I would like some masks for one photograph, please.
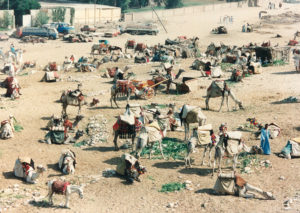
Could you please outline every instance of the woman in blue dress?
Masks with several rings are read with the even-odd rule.
[[[271,153],[269,138],[270,138],[270,133],[268,129],[268,124],[266,124],[264,128],[261,129],[261,145],[260,145],[263,150],[263,153],[266,155],[270,155]]]

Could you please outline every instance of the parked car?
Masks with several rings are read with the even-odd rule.
[[[17,35],[20,37],[29,36],[33,36],[48,37],[50,39],[57,39],[58,37],[58,33],[56,29],[54,28],[49,28],[41,27],[43,28],[37,27],[26,27],[22,28],[19,28],[17,31]]]
[[[104,33],[104,37],[111,37],[109,38],[114,37],[115,37],[119,35],[121,33],[118,31],[111,30],[109,31],[108,31]]]
[[[0,41],[8,40],[9,38],[10,37],[6,34],[2,33],[0,33]]]
[[[85,25],[80,29],[83,33],[84,31],[87,32],[96,32],[96,28],[89,27],[88,25]]]
[[[72,26],[67,23],[61,23],[63,22],[57,24],[57,31],[60,33],[67,34],[76,32],[75,31],[75,30],[74,26]]]

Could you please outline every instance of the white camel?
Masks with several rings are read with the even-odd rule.
[[[2,121],[0,127],[0,138],[2,139],[6,139],[13,138],[14,136],[14,130],[15,132],[14,125],[15,120],[14,116],[10,115],[8,120]]]
[[[209,99],[212,98],[218,97],[222,97],[222,100],[221,105],[219,109],[219,113],[220,112],[224,102],[225,97],[226,98],[227,106],[229,112],[228,96],[230,96],[239,107],[240,109],[244,109],[243,108],[242,102],[237,99],[234,94],[229,88],[225,81],[213,81],[207,90],[206,101],[206,109],[209,110]],[[218,84],[222,83],[223,85],[222,87]]]
[[[248,152],[250,152],[250,149],[241,138],[239,141],[228,140],[228,145],[229,147],[230,142],[232,141],[238,143],[238,144],[232,146],[231,150],[230,148],[230,153],[228,152],[228,148],[227,146],[227,151],[222,145],[218,145],[221,143],[219,141],[219,143],[216,147],[213,166],[213,171],[212,175],[214,175],[214,173],[216,161],[218,161],[218,167],[220,174],[221,172],[221,162],[223,158],[225,155],[233,159],[233,170],[237,169],[236,168],[238,157],[239,153],[243,151]]]
[[[48,194],[49,202],[52,206],[53,204],[53,194],[60,194],[65,195],[66,199],[65,206],[67,208],[69,208],[69,203],[70,195],[73,193],[77,193],[82,200],[83,198],[83,186],[72,185],[71,186],[69,182],[65,182],[56,180],[50,180],[52,181],[48,181]]]
[[[74,174],[75,170],[76,161],[76,157],[75,153],[71,150],[67,149],[68,150],[63,150],[59,160],[58,165],[59,169],[65,174]]]
[[[185,105],[184,104],[179,115],[181,121],[184,125],[185,133],[185,141],[187,141],[190,136],[190,132],[189,125],[193,123],[197,123],[199,126],[203,126],[206,122],[206,117],[201,110],[201,108],[200,107]]]
[[[15,163],[14,169],[14,175],[17,177],[25,179],[28,183],[36,184],[39,176],[41,174],[47,170],[41,165],[37,166],[37,170],[35,171],[34,167],[34,163],[32,159],[27,157],[25,158],[18,158]]]
[[[199,141],[198,128],[194,128],[193,131],[193,133],[187,144],[187,154],[185,158],[185,164],[186,168],[189,167],[191,167],[191,159],[190,155],[194,152],[197,145]],[[205,165],[205,163],[204,161],[206,156],[207,150],[209,153],[209,165],[211,168],[211,154],[214,147],[215,149],[215,145],[214,144],[210,142],[210,143],[204,145],[204,149],[202,161],[201,165]]]
[[[136,154],[137,158],[139,158],[142,151],[146,145],[150,146],[149,160],[150,158],[151,160],[152,148],[154,144],[154,143],[158,141],[159,142],[159,146],[161,153],[162,157],[165,159],[163,152],[162,145],[162,141],[163,137],[165,137],[167,133],[167,121],[169,120],[165,120],[161,127],[159,126],[158,122],[154,122],[146,126],[142,127],[140,134],[137,140],[136,149]]]

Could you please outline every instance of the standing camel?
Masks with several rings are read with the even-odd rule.
[[[78,108],[78,115],[79,115],[81,111],[81,107],[84,105],[87,105],[87,103],[84,99],[84,96],[82,94],[77,97],[74,97],[70,95],[70,92],[68,92],[64,91],[62,94],[60,99],[62,103],[62,112],[63,116],[65,113],[67,116],[67,111],[66,111],[68,106],[77,106]]]
[[[209,110],[209,99],[212,98],[218,97],[222,97],[222,100],[221,105],[219,109],[219,113],[220,112],[224,102],[225,97],[226,98],[227,106],[229,112],[228,96],[230,96],[233,100],[239,107],[240,109],[244,109],[243,108],[242,102],[238,100],[228,86],[224,80],[223,87],[223,88],[220,87],[218,83],[223,82],[221,81],[215,80],[217,81],[213,81],[207,90],[206,101],[206,110]]]
[[[70,185],[70,183],[57,180],[50,180],[52,181],[48,181],[48,192],[49,202],[52,206],[53,204],[53,194],[60,194],[65,195],[66,199],[65,206],[67,208],[69,208],[69,199],[71,194],[74,193],[78,193],[80,198],[83,199],[83,188],[82,186]]]
[[[191,106],[187,105],[183,105],[183,106],[179,115],[181,122],[182,123],[184,124],[185,134],[185,140],[186,142],[189,137],[190,129],[189,130],[189,125],[195,123],[196,123],[200,126],[205,125],[206,119],[206,117],[202,112],[200,107]]]
[[[213,171],[212,175],[214,175],[214,172],[216,161],[218,161],[218,167],[220,174],[221,172],[221,163],[222,159],[226,156],[232,158],[233,160],[233,170],[237,169],[236,168],[238,157],[239,153],[243,151],[248,152],[250,151],[250,149],[245,143],[242,139],[240,139],[237,145],[232,145],[233,149],[232,147],[229,154],[228,148],[227,146],[227,150],[221,145],[220,141],[216,147],[213,166]],[[230,140],[228,140],[228,144],[230,144]]]
[[[111,96],[110,100],[111,104],[111,108],[113,108],[112,102],[113,104],[113,100],[116,105],[118,109],[119,107],[116,101],[117,96],[126,96],[127,98],[127,104],[129,103],[130,97],[132,93],[136,95],[136,96],[140,94],[139,93],[140,91],[135,88],[133,84],[129,81],[128,82],[127,80],[126,85],[119,86],[118,83],[114,84],[111,88]]]
[[[167,132],[167,124],[168,120],[166,118],[164,122],[164,123],[160,125],[158,124],[162,122],[160,121],[151,123],[150,125],[142,127],[140,134],[137,140],[136,149],[136,157],[139,158],[141,153],[143,149],[146,145],[150,146],[149,160],[150,158],[151,160],[151,154],[154,143],[158,141],[159,142],[159,146],[161,153],[162,157],[165,159],[163,152],[162,145],[162,139],[166,136]]]

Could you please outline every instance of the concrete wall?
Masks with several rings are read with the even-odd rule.
[[[12,26],[9,26],[10,30],[11,29],[15,27],[15,20],[14,11],[12,10],[0,10],[0,18],[3,19],[5,11],[6,12],[7,11],[12,17]]]
[[[81,9],[76,9],[75,12],[75,18],[74,23],[81,25],[85,24],[92,25],[97,25],[103,23],[107,21],[118,21],[121,17],[121,8],[95,8],[97,9],[91,8],[83,8]]]
[[[181,16],[194,14],[196,15],[200,13],[210,12],[215,11],[219,11],[223,9],[230,8],[235,8],[248,6],[245,3],[241,2],[232,2],[230,3],[224,3],[207,5],[203,5],[188,7],[179,8],[175,9],[157,10],[156,12],[161,19],[168,18],[166,17]],[[146,12],[137,12],[125,14],[124,18],[126,22],[135,21],[151,20],[156,19],[156,15],[153,11],[150,11]]]
[[[107,21],[118,21],[121,17],[121,8],[75,8],[75,12],[73,25],[76,26],[80,26],[85,24],[92,25],[97,25],[101,23],[103,23]],[[43,8],[39,10],[31,10],[30,15],[31,13],[32,19],[32,25],[36,24],[35,23],[35,20],[38,13],[40,11],[46,12],[50,18],[49,22],[52,22],[52,9],[50,8]],[[65,22],[70,23],[71,12],[71,8],[66,8],[65,21]]]

